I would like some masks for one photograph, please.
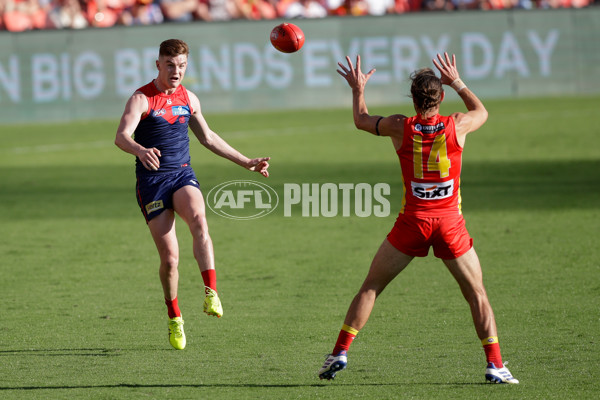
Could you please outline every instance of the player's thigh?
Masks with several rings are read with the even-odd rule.
[[[445,260],[451,260],[459,258],[470,250],[473,245],[473,241],[466,227],[465,221],[462,215],[455,215],[434,219],[435,234],[432,243],[435,257]]]
[[[178,244],[176,235],[174,211],[167,209],[149,221],[148,226],[162,261],[166,261],[177,262],[178,254]]]
[[[379,292],[383,290],[410,262],[414,257],[397,250],[386,238],[381,245],[373,259],[367,276],[363,284],[363,288],[375,289]]]
[[[206,225],[206,219],[205,202],[202,193],[199,188],[190,185],[186,185],[177,190],[173,195],[173,206],[175,211],[188,225],[195,224],[199,224]]]
[[[472,246],[471,249],[461,256],[455,259],[449,260],[442,260],[448,269],[458,283],[463,293],[475,290],[483,290],[483,283],[481,266],[477,254]]]

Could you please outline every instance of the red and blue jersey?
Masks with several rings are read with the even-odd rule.
[[[137,90],[146,96],[148,103],[148,109],[146,113],[141,119],[134,133],[134,141],[146,148],[157,148],[161,153],[159,171],[149,171],[141,163],[136,157],[136,174],[151,174],[176,171],[190,166],[188,123],[189,119],[193,112],[186,89],[183,85],[178,86],[174,93],[169,95],[159,91],[153,81]]]

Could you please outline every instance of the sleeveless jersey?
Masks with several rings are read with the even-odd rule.
[[[460,180],[463,148],[457,142],[453,117],[437,115],[426,120],[421,119],[419,115],[405,119],[403,141],[401,146],[397,153],[400,160],[404,190],[402,202],[401,213],[425,217],[439,217],[447,215],[456,215],[461,213]]]
[[[182,168],[189,167],[190,163],[188,125],[189,118],[193,112],[186,90],[181,84],[172,95],[168,95],[159,91],[152,82],[136,90],[145,95],[148,101],[148,109],[138,125],[134,133],[134,141],[147,148],[156,147],[161,153],[159,171],[149,171],[141,163],[136,156],[136,174],[151,174],[176,171]]]

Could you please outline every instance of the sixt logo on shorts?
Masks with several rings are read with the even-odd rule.
[[[411,182],[412,194],[416,197],[426,200],[435,200],[447,198],[452,196],[454,191],[454,182],[452,179],[451,181],[439,183],[425,183]]]
[[[153,212],[161,209],[164,208],[163,201],[161,200],[157,200],[159,201],[154,201],[150,203],[148,203],[145,207],[147,214],[149,214]]]
[[[172,107],[172,115],[175,116],[184,115],[188,115],[190,114],[189,107],[185,106],[174,106],[176,107]]]
[[[279,202],[278,196],[274,189],[267,185],[256,181],[236,180],[223,183],[211,189],[207,196],[207,206],[216,214],[227,218],[234,219],[245,220],[259,218],[267,215],[274,211]]]

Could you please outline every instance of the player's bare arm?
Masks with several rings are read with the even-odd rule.
[[[387,117],[369,114],[364,95],[364,90],[367,82],[372,75],[376,70],[372,69],[366,74],[361,71],[361,62],[360,55],[357,55],[356,62],[356,66],[354,66],[350,58],[346,56],[347,67],[339,62],[337,71],[347,82],[352,90],[353,100],[353,109],[354,123],[357,128],[378,136],[389,136],[397,139],[401,139],[403,134],[403,121],[405,116],[398,114]]]
[[[467,113],[456,113],[452,114],[456,125],[456,133],[460,143],[464,145],[464,140],[467,134],[480,128],[486,121],[489,114],[483,104],[479,99],[461,80],[456,64],[456,58],[454,54],[450,57],[447,52],[443,56],[438,53],[437,58],[432,60],[437,69],[440,71],[442,84],[450,86],[455,89],[463,101],[468,111]]]
[[[146,169],[156,171],[160,166],[160,162],[159,158],[161,155],[160,150],[153,148],[148,149],[142,146],[133,140],[132,136],[141,118],[147,112],[148,104],[146,97],[142,93],[136,92],[128,101],[118,127],[115,140],[115,144],[122,150],[138,157],[143,165]]]
[[[189,127],[200,142],[204,146],[214,153],[235,163],[251,171],[257,172],[265,177],[269,176],[268,170],[270,157],[255,158],[251,159],[245,156],[231,146],[217,134],[211,130],[202,114],[200,109],[201,105],[196,95],[188,90],[188,96],[193,109],[189,122]]]

